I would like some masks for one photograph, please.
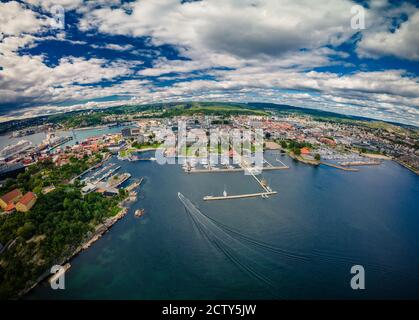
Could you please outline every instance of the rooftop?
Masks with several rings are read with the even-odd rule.
[[[22,194],[20,190],[19,189],[15,189],[7,193],[1,197],[0,198],[6,203],[12,202],[16,197],[22,196]]]
[[[36,195],[32,192],[27,192],[19,201],[20,203],[24,205],[28,205],[32,200],[36,199]]]

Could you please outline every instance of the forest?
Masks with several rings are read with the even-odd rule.
[[[103,220],[118,213],[120,209],[118,204],[125,196],[124,191],[117,196],[109,198],[97,193],[91,193],[84,196],[80,192],[82,185],[76,180],[75,184],[68,183],[69,179],[82,172],[93,163],[102,158],[98,155],[92,158],[75,159],[69,164],[58,168],[50,161],[44,161],[30,167],[14,180],[8,180],[1,190],[1,194],[16,187],[24,191],[34,190],[38,197],[35,206],[27,213],[18,212],[0,215],[0,243],[5,247],[0,256],[0,299],[18,298],[18,293],[32,284],[53,265],[59,263],[73,252]],[[53,183],[56,189],[46,194],[39,191]]]

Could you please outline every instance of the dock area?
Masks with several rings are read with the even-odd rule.
[[[202,198],[206,201],[213,200],[224,200],[237,199],[257,197],[267,198],[271,195],[277,194],[277,192],[272,190],[265,179],[260,179],[256,176],[255,172],[260,172],[264,170],[275,170],[288,169],[289,167],[285,165],[282,161],[278,161],[283,165],[281,166],[274,166],[265,159],[261,167],[252,167],[245,158],[239,155],[240,160],[239,163],[240,168],[232,168],[220,169],[220,168],[216,170],[212,169],[196,169],[192,171],[190,168],[187,172],[235,172],[246,171],[255,179],[258,184],[263,190],[263,192],[246,194],[234,195],[228,195],[225,189],[222,196],[215,196],[209,195]],[[197,170],[204,170],[202,171],[195,171]]]
[[[270,196],[271,195],[277,194],[277,192],[276,191],[272,191],[270,192],[263,192],[259,193],[243,194],[236,195],[216,196],[207,196],[203,197],[203,200],[207,201],[216,200],[220,200],[239,199],[244,198],[261,197],[266,198]]]
[[[123,173],[121,174],[116,174],[109,178],[107,184],[111,187],[117,188],[118,187],[124,182],[130,178],[132,174],[128,173]]]
[[[139,186],[140,186],[144,178],[142,176],[139,181],[136,181],[131,184],[124,189],[129,192],[130,192],[137,188]]]
[[[185,172],[190,173],[215,173],[236,172],[242,172],[248,170],[246,169],[241,167],[239,168],[215,168],[217,169],[212,168],[196,169],[194,168],[189,170],[185,170]],[[268,167],[259,168],[263,171],[276,170],[280,170],[289,169],[289,167],[287,166],[266,166]]]

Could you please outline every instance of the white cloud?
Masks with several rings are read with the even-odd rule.
[[[350,9],[353,3],[346,0],[337,1],[323,0],[314,2],[309,0],[295,1],[288,0],[276,1],[245,0],[239,1],[227,1],[221,0],[188,2],[182,3],[176,0],[143,0],[127,4],[122,8],[100,8],[87,13],[80,23],[80,27],[84,30],[95,28],[104,33],[138,36],[152,36],[152,43],[157,44],[171,43],[189,51],[184,54],[192,56],[204,50],[222,54],[226,53],[237,57],[252,58],[259,55],[264,56],[279,56],[287,52],[304,48],[317,48],[328,44],[337,45],[348,39],[355,31],[350,28]]]
[[[331,72],[311,71],[315,68],[336,65],[354,66],[347,60],[348,54],[335,48],[354,35],[357,30],[350,29],[351,8],[354,2],[349,0],[292,1],[284,0],[218,0],[181,3],[177,0],[141,0],[122,4],[117,0],[84,1],[78,0],[28,0],[29,6],[11,2],[0,5],[0,29],[5,37],[0,40],[0,103],[21,103],[21,107],[39,104],[43,107],[24,109],[24,116],[90,107],[102,107],[110,103],[78,104],[65,109],[54,105],[65,100],[79,101],[117,95],[136,96],[132,103],[191,100],[268,101],[382,118],[419,124],[419,79],[402,70],[366,71],[343,75]],[[36,45],[39,41],[53,39],[96,48],[143,54],[131,44],[103,43],[91,44],[66,38],[66,31],[57,31],[54,35],[44,33],[50,7],[55,4],[61,5],[67,10],[75,10],[83,16],[79,24],[80,29],[90,33],[96,31],[109,34],[137,37],[146,36],[153,45],[172,44],[185,59],[171,60],[161,57],[153,61],[151,66],[133,74],[132,68],[143,61],[111,61],[95,58],[62,57],[55,66],[47,66],[44,56],[20,55],[17,50]],[[418,10],[411,5],[393,6],[390,10],[387,0],[371,2],[367,11],[367,27],[358,43],[358,55],[376,57],[391,55],[413,60],[418,59]],[[402,14],[408,14],[408,20],[392,33],[389,29],[391,21]],[[103,80],[111,81],[123,76],[131,76],[132,80],[101,87],[94,84]],[[149,81],[145,77],[163,81],[177,80],[170,85],[158,86]],[[43,9],[37,13],[31,10],[33,5]],[[196,74],[206,75],[205,80],[196,78]],[[14,115],[23,113],[18,109]]]
[[[417,11],[409,17],[407,21],[403,22],[394,32],[388,30],[375,32],[366,32],[361,41],[359,42],[357,50],[360,56],[376,58],[383,56],[395,56],[404,59],[419,61],[419,11]]]
[[[34,33],[40,30],[43,25],[45,25],[45,20],[40,18],[32,11],[26,8],[22,5],[15,1],[10,1],[12,2],[0,3],[0,35],[7,36],[18,36],[24,33]]]

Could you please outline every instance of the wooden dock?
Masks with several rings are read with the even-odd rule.
[[[276,191],[272,191],[270,192],[255,193],[249,194],[245,194],[225,196],[207,196],[203,197],[204,202],[205,201],[220,200],[242,199],[241,198],[263,197],[264,196],[268,197],[268,196],[277,194],[277,192]]]

